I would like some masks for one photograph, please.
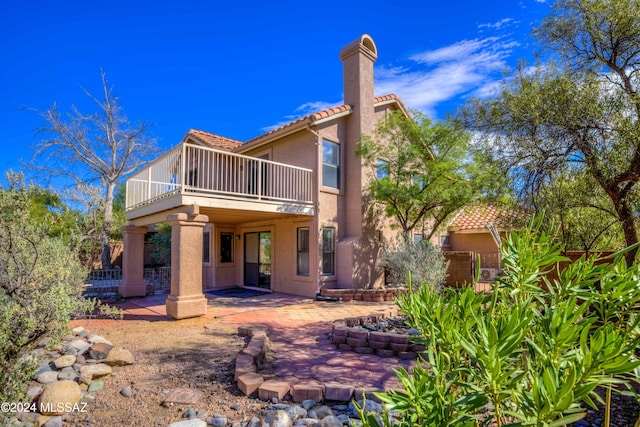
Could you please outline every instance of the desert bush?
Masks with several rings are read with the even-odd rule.
[[[405,284],[407,280],[408,275],[411,274],[414,283],[422,284],[426,283],[436,288],[440,287],[443,284],[447,274],[448,262],[444,257],[440,249],[426,240],[416,242],[406,239],[400,239],[392,246],[396,249],[385,249],[381,255],[381,263],[390,270],[389,281],[392,285]]]
[[[505,274],[494,284],[492,295],[477,294],[472,286],[461,289],[445,289],[439,294],[426,285],[398,299],[399,308],[406,314],[409,324],[420,332],[418,341],[426,346],[426,353],[411,372],[401,368],[395,371],[403,386],[403,390],[379,394],[389,412],[397,414],[395,418],[382,418],[385,425],[414,426],[563,426],[578,421],[586,415],[585,405],[596,409],[595,402],[604,400],[596,392],[597,387],[624,389],[639,380],[636,371],[640,365],[635,353],[640,335],[640,267],[636,264],[627,267],[623,251],[614,255],[608,263],[596,265],[595,259],[583,257],[561,272],[557,280],[549,280],[545,273],[567,259],[560,255],[562,247],[552,242],[551,236],[540,231],[541,221],[537,220],[528,227],[505,238],[501,250]],[[381,426],[375,417],[365,417],[364,426]]]
[[[51,223],[47,216],[35,217],[29,213],[30,190],[14,176],[9,178],[11,183],[8,189],[0,188],[0,283],[0,401],[18,401],[23,397],[27,383],[33,376],[37,368],[37,362],[27,354],[38,340],[46,335],[54,340],[63,334],[73,314],[94,310],[99,305],[93,300],[86,300],[81,296],[83,280],[86,276],[86,271],[82,269],[77,256],[63,238],[54,236],[49,231]]]

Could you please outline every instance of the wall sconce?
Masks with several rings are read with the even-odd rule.
[[[241,234],[237,234],[236,237],[237,240],[241,240]]]

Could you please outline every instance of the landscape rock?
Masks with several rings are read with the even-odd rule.
[[[54,364],[57,369],[61,369],[66,367],[70,367],[74,364],[76,360],[76,356],[74,355],[65,355],[58,358],[54,361]]]
[[[94,381],[89,384],[88,391],[89,392],[91,393],[99,390],[103,388],[104,386],[104,381],[97,380],[99,381]]]
[[[101,343],[107,344],[111,346],[113,346],[113,345],[110,341],[99,335],[93,335],[92,337],[88,338],[88,342],[92,344]]]
[[[120,390],[120,394],[125,397],[131,397],[133,393],[132,394],[132,390],[130,386],[126,386]]]
[[[182,417],[185,418],[193,418],[197,415],[197,411],[193,407],[189,407],[183,414]]]
[[[308,411],[316,405],[316,401],[312,399],[307,399],[302,402],[301,405],[304,409]]]
[[[271,410],[266,412],[265,423],[270,427],[290,427],[294,424],[291,419],[284,410]]]
[[[135,363],[135,358],[133,354],[129,351],[121,347],[115,346],[117,347],[113,347],[106,357],[104,363],[111,366],[122,366],[131,365]]]
[[[99,363],[101,364],[86,365],[81,368],[80,373],[80,380],[88,385],[92,380],[101,378],[110,375],[112,372],[112,368],[105,364]]]
[[[320,421],[319,420],[311,418],[299,418],[295,423],[295,425],[300,426],[307,426],[318,425],[316,424]]]
[[[39,406],[40,410],[43,415],[61,415],[65,413],[63,409],[79,404],[81,400],[82,393],[79,386],[76,382],[66,380],[64,381],[57,381],[46,386],[39,399]]]
[[[318,419],[323,419],[328,416],[333,416],[334,414],[333,410],[329,407],[325,405],[320,405],[313,408],[313,411],[316,415]]]
[[[295,421],[300,418],[306,418],[307,416],[307,410],[300,406],[296,405],[292,405],[290,406],[284,410],[286,414],[290,417],[292,421]]]
[[[49,362],[45,362],[41,364],[40,364],[38,372],[38,374],[45,372],[49,372],[54,370],[55,369],[55,365],[52,365],[54,364]]]
[[[57,375],[58,380],[69,380],[74,381],[79,378],[78,377],[78,373],[71,367],[67,367],[56,373],[58,374]]]
[[[340,414],[342,415],[338,415],[337,418],[344,424],[349,424],[350,422],[350,420],[348,416],[344,414]]]
[[[98,360],[102,360],[106,358],[113,347],[112,345],[102,342],[97,342],[90,347],[89,352],[89,356],[94,359]]]
[[[227,424],[227,419],[225,416],[216,414],[214,417],[208,420],[207,424],[216,427],[225,427]]]
[[[322,419],[319,423],[315,424],[315,426],[322,427],[342,427],[343,425],[343,421],[339,418],[335,416],[327,416]]]
[[[58,372],[54,371],[46,371],[48,372],[43,372],[37,375],[36,380],[38,383],[43,384],[48,384],[56,382],[58,379]]]
[[[79,355],[83,355],[86,351],[87,352],[91,346],[91,344],[81,339],[77,339],[68,343],[63,346],[63,350],[70,349],[72,349],[76,351],[78,356]]]
[[[72,328],[71,331],[73,334],[77,336],[78,335],[82,332],[86,332],[86,331],[83,326],[79,326]]]
[[[33,386],[28,389],[26,393],[32,400],[36,400],[42,393],[44,390],[44,388],[40,386]]]

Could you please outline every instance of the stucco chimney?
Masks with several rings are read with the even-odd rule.
[[[352,107],[352,114],[348,116],[346,126],[346,142],[343,148],[345,172],[345,191],[346,201],[345,205],[346,223],[345,235],[358,238],[362,236],[363,230],[362,215],[363,217],[362,184],[367,180],[364,175],[360,157],[356,155],[356,145],[362,134],[371,135],[375,127],[374,97],[374,63],[377,58],[377,48],[372,38],[368,35],[364,34],[345,46],[340,53],[340,58],[343,63],[344,103]]]
[[[374,77],[373,66],[377,58],[377,48],[372,38],[368,34],[364,34],[341,49],[340,58],[343,63],[343,67],[344,103],[352,106],[354,114],[353,115],[360,118],[360,122],[364,119],[370,123],[366,124],[373,124],[373,119],[374,109],[373,105],[374,91]],[[363,131],[372,129],[360,129],[359,135]]]

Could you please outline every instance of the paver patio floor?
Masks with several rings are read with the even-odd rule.
[[[208,309],[205,317],[214,321],[237,326],[251,324],[265,329],[271,341],[274,360],[274,373],[281,379],[292,385],[300,383],[337,383],[354,386],[358,390],[362,388],[384,390],[398,387],[398,383],[392,369],[401,365],[408,368],[416,362],[393,358],[382,358],[372,354],[360,354],[338,350],[328,337],[334,321],[373,314],[395,312],[394,302],[375,303],[353,302],[323,302],[301,297],[271,293],[244,298],[231,298],[207,295]],[[115,304],[125,313],[123,320],[103,319],[93,319],[77,320],[72,322],[94,330],[106,330],[117,325],[123,326],[131,322],[176,322],[166,315],[165,303],[166,295],[155,295]]]

